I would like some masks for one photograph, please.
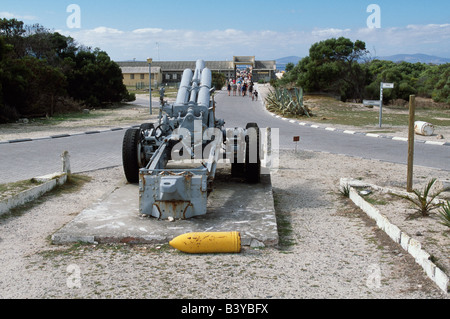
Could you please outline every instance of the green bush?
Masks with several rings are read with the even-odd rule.
[[[448,200],[442,207],[442,208],[439,212],[439,216],[441,220],[441,224],[445,226],[450,227],[450,203]]]
[[[124,98],[123,101],[126,102],[131,102],[136,100],[136,94],[134,93],[130,93],[128,92]]]
[[[289,67],[283,78],[277,81],[277,86],[299,86],[304,88],[306,93],[315,93],[320,92],[335,95],[339,95],[342,101],[350,99],[360,100],[365,99],[375,100],[380,98],[380,82],[395,83],[394,89],[384,90],[383,103],[398,99],[408,100],[410,95],[414,94],[423,97],[433,98],[436,102],[450,103],[450,63],[439,65],[430,65],[422,63],[413,63],[403,62],[397,63],[375,59],[368,60],[364,42],[358,40],[354,42],[345,38],[334,39],[334,38],[313,44],[310,49],[310,54],[301,60],[297,65]]]
[[[0,122],[12,121],[21,116],[29,117],[47,115],[52,116],[63,103],[61,101],[72,100],[90,107],[101,107],[106,104],[120,102],[126,99],[131,100],[136,99],[127,90],[123,83],[123,77],[120,67],[112,61],[106,52],[77,45],[73,39],[51,31],[37,24],[32,26],[24,26],[23,22],[12,19],[0,19]],[[63,111],[69,111],[66,106]]]

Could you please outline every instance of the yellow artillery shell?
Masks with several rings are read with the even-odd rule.
[[[240,253],[241,249],[241,237],[239,232],[207,232],[203,233],[190,233],[179,236],[168,243],[174,248],[183,252],[192,254],[213,253]]]

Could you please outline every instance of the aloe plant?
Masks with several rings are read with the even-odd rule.
[[[350,196],[350,187],[347,183],[347,185],[343,186],[340,187],[339,191],[343,197],[349,198]]]
[[[301,116],[305,115],[311,118],[311,113],[309,109],[304,105],[303,100],[303,89],[299,89],[295,88],[290,91],[286,89],[282,89],[276,88],[273,92],[271,89],[266,99],[266,105],[269,110],[275,110],[280,112],[284,115],[288,114]]]
[[[429,216],[431,211],[438,208],[443,205],[440,203],[434,203],[435,198],[441,194],[442,190],[437,192],[433,194],[430,194],[432,188],[436,181],[436,179],[434,178],[428,182],[428,183],[424,188],[423,192],[417,190],[413,190],[413,194],[415,195],[415,198],[407,195],[393,194],[398,197],[405,199],[413,203],[418,209],[422,216]]]

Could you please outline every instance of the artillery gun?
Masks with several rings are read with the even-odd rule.
[[[129,183],[139,184],[139,203],[140,213],[160,219],[185,219],[207,214],[207,198],[212,189],[218,162],[231,162],[231,175],[244,177],[248,183],[259,183],[261,174],[260,145],[260,132],[257,124],[251,122],[244,128],[224,129],[225,121],[216,117],[216,106],[212,84],[212,71],[205,67],[204,60],[197,60],[195,70],[188,69],[184,71],[175,104],[169,104],[164,101],[161,105],[158,123],[146,123],[137,128],[133,128],[126,131],[123,142],[123,163],[125,175]]]

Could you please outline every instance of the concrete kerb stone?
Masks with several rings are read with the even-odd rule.
[[[83,135],[88,135],[105,133],[118,131],[125,130],[132,128],[137,128],[141,126],[139,125],[131,125],[133,126],[118,127],[109,129],[81,132],[68,134],[66,133],[53,135],[51,136],[46,136],[34,138],[27,138],[12,140],[6,140],[0,141],[0,144],[9,144],[20,143],[36,141],[41,140],[47,140],[64,138]]]
[[[394,137],[387,135],[360,132],[349,130],[338,129],[334,127],[324,127],[317,125],[313,123],[309,123],[301,122],[297,120],[293,120],[288,118],[285,118],[270,111],[265,108],[266,111],[272,116],[279,119],[295,124],[297,123],[298,125],[318,129],[323,129],[327,131],[339,132],[344,134],[355,135],[362,135],[373,138],[380,138],[391,139],[393,140],[407,142],[409,138],[401,137]],[[450,142],[425,141],[415,140],[416,143],[420,143],[438,146],[450,146]],[[263,103],[264,107],[265,107],[264,101]]]
[[[0,216],[9,212],[13,209],[31,202],[37,199],[46,193],[52,190],[57,186],[65,184],[67,180],[67,174],[63,172],[61,173],[57,173],[46,176],[40,177],[35,178],[36,181],[44,183],[24,191],[7,199],[0,202]]]
[[[367,202],[362,198],[354,187],[371,187],[376,189],[383,190],[383,188],[370,184],[364,183],[360,181],[344,178],[340,180],[340,188],[349,187],[349,198],[359,207],[372,219],[376,221],[378,227],[382,230],[396,243],[400,244],[403,249],[410,254],[423,269],[427,276],[436,283],[436,284],[443,292],[448,293],[449,285],[449,277],[438,267],[430,260],[430,254],[423,249],[420,242],[409,236],[398,227],[390,222],[388,218],[380,213],[374,206]]]
[[[15,195],[0,202],[0,216],[5,214],[9,212],[13,209],[31,202],[37,199],[52,190],[58,186],[63,185],[67,182],[68,177],[71,173],[70,162],[70,154],[66,151],[61,155],[62,165],[62,171],[55,173],[31,179],[42,184],[21,192]]]

